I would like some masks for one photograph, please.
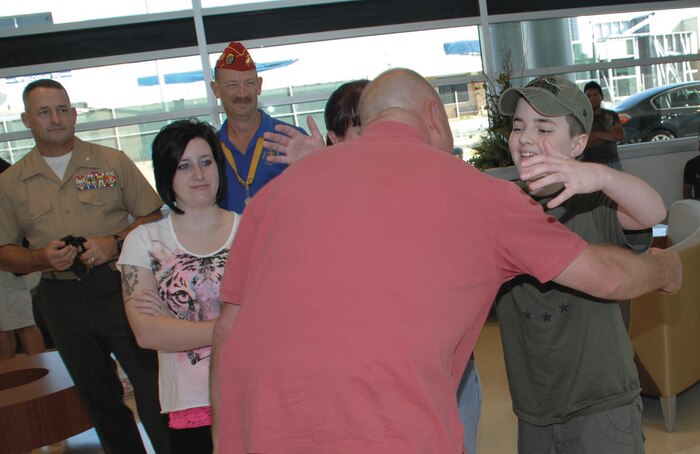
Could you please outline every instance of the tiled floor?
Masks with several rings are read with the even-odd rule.
[[[511,402],[506,381],[500,337],[497,324],[493,322],[488,322],[482,333],[475,351],[477,365],[483,389],[484,402],[478,436],[478,454],[510,454],[516,452],[516,419],[511,409]],[[643,420],[646,439],[646,454],[700,454],[700,383],[677,397],[677,427],[674,433],[669,433],[664,430],[663,420],[658,399],[644,397],[644,416]],[[32,454],[95,454],[102,453],[93,429],[56,445],[33,451]],[[132,407],[134,401],[129,401]]]

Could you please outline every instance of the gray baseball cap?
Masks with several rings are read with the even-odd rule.
[[[584,93],[572,82],[558,75],[551,75],[537,78],[522,88],[509,88],[502,93],[499,100],[499,110],[503,115],[514,116],[517,103],[520,97],[524,97],[536,112],[542,115],[550,117],[572,115],[579,120],[588,134],[591,130],[593,119],[592,105]]]

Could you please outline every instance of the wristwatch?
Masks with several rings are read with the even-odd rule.
[[[124,241],[124,238],[117,234],[116,234],[112,236],[115,240],[116,244],[117,255],[119,255],[121,253]]]

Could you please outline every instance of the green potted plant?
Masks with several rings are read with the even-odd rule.
[[[469,162],[478,169],[483,171],[487,169],[502,168],[513,166],[508,145],[508,139],[512,126],[512,118],[502,115],[498,109],[498,103],[501,93],[511,87],[511,74],[510,61],[506,58],[504,62],[504,68],[494,81],[488,78],[483,85],[486,100],[489,125],[488,129],[482,134],[481,138],[472,148],[474,152]],[[511,179],[509,174],[506,178]],[[497,173],[491,170],[492,174]]]

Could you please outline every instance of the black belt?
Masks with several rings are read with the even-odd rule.
[[[40,274],[43,279],[54,280],[81,280],[81,278],[75,273],[71,271],[44,271]],[[118,271],[117,266],[115,261],[111,261],[104,264],[110,267],[114,271]]]

